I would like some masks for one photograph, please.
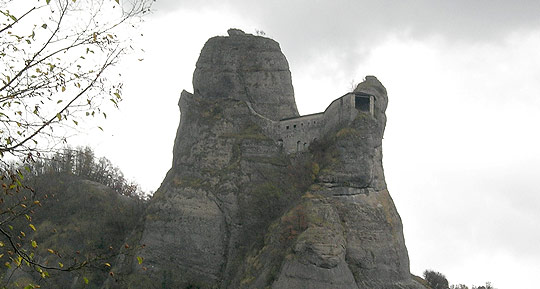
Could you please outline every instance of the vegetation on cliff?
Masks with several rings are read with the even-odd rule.
[[[424,278],[422,281],[425,282],[426,286],[432,289],[469,289],[469,287],[463,284],[450,285],[445,275],[442,274],[442,273],[431,270],[425,270],[423,274]],[[490,282],[486,282],[485,285],[476,286],[472,285],[471,289],[496,289]]]
[[[126,240],[129,235],[141,221],[146,204],[137,185],[133,183],[126,183],[120,171],[113,166],[104,158],[96,161],[90,148],[80,148],[75,150],[67,149],[51,158],[37,162],[23,174],[25,183],[32,190],[21,190],[17,195],[6,195],[2,200],[8,209],[3,212],[1,222],[7,226],[6,230],[12,237],[0,236],[0,260],[5,265],[1,277],[2,285],[15,288],[30,286],[68,288],[72,286],[90,288],[99,288],[107,276],[115,273],[112,269],[119,254],[133,254],[133,244],[127,244]],[[44,267],[39,271],[17,255],[25,254],[33,261]],[[32,199],[36,205],[30,208],[19,200]],[[12,241],[20,253],[16,253],[9,245]]]
[[[71,271],[89,267],[83,261],[69,266],[67,262],[51,264],[48,259],[37,254],[43,247],[34,237],[38,229],[39,218],[33,219],[34,214],[46,207],[46,212],[61,211],[69,215],[76,207],[50,207],[51,194],[42,194],[34,185],[45,185],[44,179],[54,183],[65,177],[83,180],[88,177],[83,171],[51,170],[52,164],[44,170],[35,170],[34,178],[29,179],[30,167],[42,165],[44,153],[53,151],[62,143],[66,143],[66,132],[75,132],[85,126],[84,120],[106,117],[104,102],[117,107],[122,98],[122,83],[107,74],[125,53],[131,50],[132,34],[122,28],[135,27],[141,16],[147,13],[152,2],[145,0],[136,0],[125,6],[117,0],[66,0],[22,1],[0,0],[0,113],[0,179],[2,195],[0,199],[0,257],[9,273],[5,282],[11,282],[15,275],[16,268],[26,267],[42,279],[48,278],[53,271]],[[136,188],[131,188],[118,174],[107,180],[107,185],[123,194],[136,194]],[[11,161],[20,161],[24,166],[12,166]],[[35,288],[33,283],[19,284],[28,288]],[[60,257],[58,252],[50,248],[50,254]],[[80,187],[84,192],[88,187]],[[51,186],[52,191],[59,188]],[[65,192],[58,192],[58,196]]]

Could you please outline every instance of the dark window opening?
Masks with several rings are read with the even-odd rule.
[[[287,126],[286,125],[286,129],[289,129],[291,127]]]
[[[356,96],[355,99],[355,108],[361,111],[365,112],[369,112],[370,110],[370,100],[369,96]]]
[[[298,126],[296,125],[292,126],[295,128]]]

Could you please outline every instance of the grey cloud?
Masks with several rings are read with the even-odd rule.
[[[337,59],[356,59],[391,33],[407,33],[408,37],[423,38],[435,35],[443,37],[450,42],[498,41],[508,32],[532,26],[536,27],[540,26],[540,1],[532,0],[527,1],[487,0],[472,1],[468,0],[439,1],[427,0],[405,1],[359,1],[349,0],[327,1],[300,0],[254,1],[241,0],[217,1],[213,0],[191,1],[160,0],[155,7],[158,15],[162,11],[172,12],[176,9],[203,10],[211,9],[233,11],[259,24],[260,28],[281,43],[286,43],[288,53],[291,58],[308,60],[322,52],[333,53]]]

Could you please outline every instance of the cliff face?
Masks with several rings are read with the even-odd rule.
[[[211,38],[202,50],[194,75],[194,93],[182,92],[179,104],[181,117],[174,148],[173,166],[147,208],[144,229],[135,234],[145,246],[137,255],[143,257],[145,268],[136,265],[136,260],[128,258],[116,269],[117,275],[105,287],[118,288],[275,288],[424,288],[410,278],[408,257],[403,237],[401,221],[386,187],[383,171],[381,142],[386,121],[385,112],[387,101],[386,90],[375,77],[367,77],[345,101],[359,101],[354,95],[369,95],[372,101],[370,110],[357,112],[352,120],[313,139],[303,152],[287,153],[276,129],[280,127],[279,119],[297,116],[287,62],[277,43],[272,40],[232,30],[229,37]]]
[[[270,119],[277,120],[284,118],[298,116],[288,63],[280,48],[279,44],[273,40],[244,33],[231,28],[229,37],[216,37],[209,39],[205,45],[197,62],[193,78],[193,85],[195,94],[206,98],[228,98],[251,102],[257,112]]]

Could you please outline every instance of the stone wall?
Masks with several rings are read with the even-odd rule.
[[[295,118],[281,120],[278,124],[277,130],[283,145],[284,150],[288,153],[292,153],[306,150],[314,139],[320,138],[322,128],[324,127],[324,113],[318,113]]]
[[[273,123],[272,135],[277,136],[278,142],[282,143],[284,150],[288,153],[292,153],[305,151],[314,140],[322,137],[328,133],[347,125],[353,121],[360,111],[355,106],[355,99],[358,95],[354,93],[348,93],[332,102],[324,112],[297,117],[284,119]],[[369,111],[363,112],[373,114],[374,97],[370,95],[362,95],[358,97],[366,97],[370,99]]]

